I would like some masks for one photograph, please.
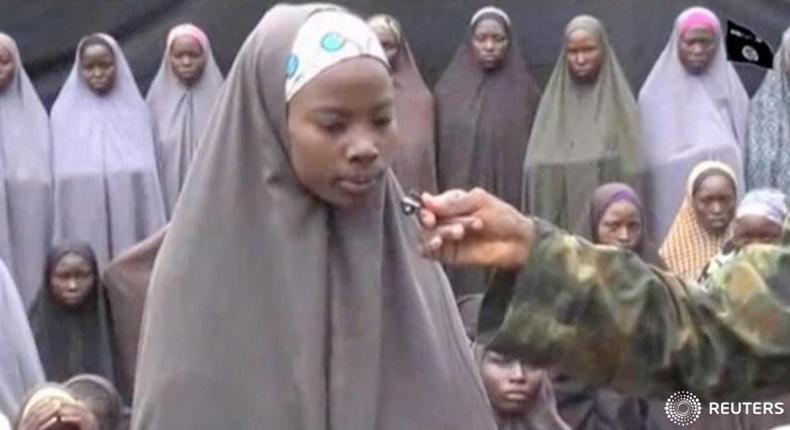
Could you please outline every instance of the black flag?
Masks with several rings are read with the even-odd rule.
[[[751,30],[745,27],[728,20],[726,40],[726,46],[727,56],[730,61],[750,63],[765,68],[771,69],[773,65],[773,60],[774,56],[771,47]]]

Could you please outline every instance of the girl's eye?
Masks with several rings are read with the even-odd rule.
[[[328,122],[320,123],[320,127],[326,132],[333,135],[342,133],[345,129],[345,125],[341,122],[337,121]]]
[[[378,128],[385,128],[391,125],[392,121],[392,117],[390,116],[382,116],[384,117],[376,118],[374,121],[374,125]]]

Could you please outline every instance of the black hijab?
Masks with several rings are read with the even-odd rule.
[[[40,289],[31,309],[31,325],[47,380],[62,382],[77,374],[90,373],[100,375],[111,380],[114,379],[113,351],[111,337],[111,324],[103,288],[100,282],[96,257],[90,246],[82,242],[73,242],[57,245],[48,253],[44,279],[44,286]],[[93,271],[95,282],[85,300],[78,308],[70,309],[58,303],[53,295],[50,281],[53,270],[59,261],[68,253],[78,254],[89,262]]]

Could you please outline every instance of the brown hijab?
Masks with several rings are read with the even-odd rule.
[[[393,175],[387,175],[363,206],[340,210],[317,199],[298,182],[290,162],[285,99],[285,65],[298,29],[312,13],[335,6],[277,5],[267,13],[242,46],[212,114],[156,262],[146,306],[136,385],[132,429],[303,429],[308,430],[495,429],[448,285],[439,266],[420,257],[416,249],[418,225],[400,213],[398,202],[402,194]]]
[[[409,45],[398,22],[388,15],[375,15],[367,21],[374,30],[379,28],[391,32],[400,44],[395,58],[391,65],[395,91],[395,110],[400,140],[398,152],[393,162],[392,168],[404,190],[437,191],[434,110],[433,96],[425,84],[416,63]]]
[[[487,7],[477,13],[469,26],[465,40],[458,49],[453,60],[438,82],[434,91],[437,102],[438,139],[438,183],[440,191],[455,188],[467,189],[480,186],[515,206],[519,205],[523,164],[533,119],[540,97],[539,90],[527,68],[506,14],[497,8]],[[474,57],[472,42],[475,25],[485,19],[496,19],[507,29],[510,42],[504,64],[496,71],[486,73]],[[445,267],[454,291],[458,295],[483,292],[488,278],[487,271],[475,268]]]
[[[527,67],[509,22],[502,11],[477,14],[475,21],[470,23],[465,39],[458,49],[452,61],[435,87],[439,133],[438,148],[438,180],[440,189],[482,187],[513,205],[519,205],[523,162],[525,156],[533,118],[540,99],[539,90]],[[472,46],[472,39],[475,25],[485,19],[497,19],[507,30],[510,42],[505,61],[500,69],[492,72],[485,72],[475,59]]]
[[[116,381],[119,390],[126,400],[131,399],[134,379],[144,306],[155,259],[160,249],[167,230],[166,226],[153,235],[123,252],[110,263],[102,275],[102,282],[105,286],[110,304],[116,350],[116,357],[118,381]]]

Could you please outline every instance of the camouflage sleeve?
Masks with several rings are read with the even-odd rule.
[[[538,220],[536,238],[528,264],[518,273],[496,275],[486,296],[480,318],[481,340],[491,342],[492,348],[519,355],[534,364],[558,368],[581,381],[594,385],[606,385],[630,394],[666,399],[673,391],[685,389],[706,400],[763,398],[790,390],[790,310],[782,301],[782,287],[790,291],[790,263],[790,247],[778,246],[750,247],[740,253],[730,264],[711,274],[705,285],[685,283],[675,276],[646,265],[635,254],[611,247],[598,246],[560,231],[549,224]]]

